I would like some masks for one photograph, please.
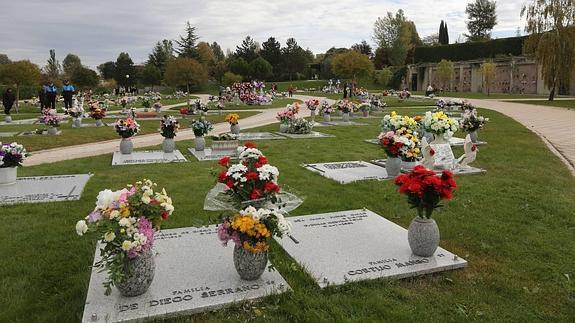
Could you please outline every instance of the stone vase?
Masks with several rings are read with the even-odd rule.
[[[82,124],[82,119],[80,118],[74,118],[73,120],[72,127],[75,128],[81,128]]]
[[[324,122],[330,122],[331,120],[331,115],[327,113],[324,113],[323,118],[324,118]]]
[[[52,127],[49,127],[47,131],[48,135],[57,135],[58,131],[58,128],[56,127],[50,126]]]
[[[477,143],[478,139],[478,135],[476,129],[475,131],[471,131],[468,133],[470,136],[470,138],[473,143]]]
[[[97,119],[96,121],[96,125],[97,127],[101,127],[105,125],[104,124],[102,120],[103,119]]]
[[[162,149],[164,153],[173,153],[175,149],[175,142],[174,138],[164,138],[163,142],[162,143]]]
[[[266,268],[268,260],[268,255],[267,250],[253,253],[244,249],[243,247],[236,245],[234,249],[233,259],[235,268],[239,275],[243,280],[251,281],[256,280],[261,277]]]
[[[401,165],[402,163],[400,158],[398,157],[389,157],[388,155],[388,157],[385,164],[386,171],[389,176],[398,176],[401,170]]]
[[[230,125],[230,132],[233,134],[239,135],[240,133],[240,128],[239,124],[234,124]]]
[[[11,185],[16,183],[17,177],[17,167],[0,167],[0,186],[7,185]]]
[[[313,118],[315,118],[316,114],[316,111],[314,110],[310,110],[310,116]]]
[[[342,117],[343,122],[349,122],[350,120],[350,114],[348,113],[344,113],[343,112]]]
[[[195,150],[198,151],[203,151],[205,148],[205,138],[202,136],[196,136],[195,139]]]
[[[428,132],[424,130],[423,135],[426,139],[428,143],[432,143],[434,139],[434,137],[433,133],[429,132]]]
[[[5,123],[12,123],[12,119],[10,115],[6,115],[5,118]]]
[[[120,152],[125,155],[132,154],[133,150],[133,144],[131,140],[131,138],[122,138],[121,142],[120,143]]]
[[[429,257],[433,255],[438,247],[440,238],[440,234],[439,229],[434,219],[422,218],[418,216],[411,223],[408,229],[408,241],[413,254],[422,257]]]
[[[287,133],[288,129],[289,129],[289,125],[285,123],[280,123],[280,130],[278,130],[282,133]]]
[[[127,257],[124,264],[124,275],[123,279],[115,284],[122,296],[129,297],[139,296],[147,291],[153,280],[155,272],[155,266],[153,252],[152,250],[148,250],[136,257],[131,259]]]
[[[434,139],[432,143],[435,144],[445,144],[449,143],[449,141],[445,139],[445,138],[444,134],[434,134]]]
[[[413,169],[417,164],[417,162],[415,161],[411,162],[407,161],[401,161],[401,169],[406,170],[404,171],[409,171],[413,170]]]
[[[362,110],[363,117],[367,118],[368,116],[369,118],[369,110],[364,110],[363,112]]]

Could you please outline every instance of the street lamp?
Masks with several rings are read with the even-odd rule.
[[[128,74],[126,74],[126,90],[129,94],[129,79],[130,75]]]

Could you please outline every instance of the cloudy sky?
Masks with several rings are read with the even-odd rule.
[[[6,53],[12,60],[29,59],[41,66],[45,65],[49,49],[54,48],[60,62],[67,53],[78,54],[85,65],[94,67],[103,62],[115,59],[121,51],[127,51],[136,63],[143,63],[156,42],[162,39],[176,39],[183,29],[187,20],[196,27],[201,41],[218,42],[224,50],[233,50],[248,34],[261,43],[272,35],[283,44],[287,38],[294,37],[300,45],[317,53],[324,52],[331,47],[348,47],[364,39],[373,44],[372,31],[374,21],[388,11],[404,10],[407,18],[414,21],[421,37],[437,32],[441,18],[447,21],[452,43],[465,31],[465,8],[467,1],[457,0],[347,0],[291,0],[287,1],[255,0],[230,1],[218,0],[114,0],[91,1],[85,0],[2,0],[0,12],[0,53]],[[515,36],[517,28],[525,26],[519,15],[523,1],[497,1],[498,24],[493,31],[493,37]]]

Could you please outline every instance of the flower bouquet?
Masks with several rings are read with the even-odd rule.
[[[179,111],[182,116],[185,117],[185,116],[190,114],[190,109],[188,108],[181,108]]]
[[[193,120],[190,126],[194,132],[195,138],[195,151],[203,151],[205,148],[205,140],[204,135],[209,134],[207,133],[213,129],[213,125],[202,117],[198,120]]]
[[[144,108],[144,112],[148,112],[149,109],[151,105],[150,99],[147,97],[143,97],[142,102],[142,107]]]
[[[29,155],[23,145],[19,144],[15,142],[8,144],[2,144],[0,141],[0,186],[5,185],[14,184],[17,179],[17,167],[22,166],[22,163]]]
[[[320,101],[317,99],[310,99],[306,101],[305,102],[306,106],[309,110],[314,111],[320,106]]]
[[[42,110],[43,114],[41,118],[41,122],[50,127],[59,127],[62,120],[63,119],[59,116],[58,116],[55,110],[47,109]]]
[[[127,117],[129,118],[124,119],[120,119],[115,122],[114,124],[114,128],[117,133],[124,139],[133,137],[137,134],[140,128],[140,126],[134,119]]]
[[[287,133],[296,134],[308,134],[312,132],[313,127],[313,123],[308,121],[303,118],[293,118],[289,124],[288,128]]]
[[[164,115],[162,120],[160,122],[160,133],[164,138],[162,145],[162,148],[165,153],[172,153],[175,149],[175,143],[174,138],[180,126],[176,118],[173,116]]]
[[[90,108],[90,114],[89,112],[90,117],[96,120],[96,125],[98,126],[102,126],[103,124],[102,120],[106,115],[106,110],[101,108],[100,109],[98,105],[95,105]]]
[[[174,210],[171,199],[164,189],[157,191],[157,184],[145,179],[118,191],[104,190],[98,194],[96,206],[90,214],[76,223],[76,233],[81,236],[89,232],[95,232],[99,235],[101,259],[94,266],[108,272],[108,279],[104,282],[105,294],[110,295],[112,286],[116,286],[123,296],[135,296],[143,294],[152,282],[154,274],[154,261],[152,251],[154,240],[154,233],[159,230],[163,221],[167,220]]]
[[[235,243],[234,254],[234,263],[236,270],[242,279],[251,281],[259,278],[265,270],[268,260],[267,253],[271,240],[274,236],[281,237],[290,233],[291,229],[291,225],[282,214],[276,211],[261,208],[259,209],[250,206],[233,215],[223,218],[222,222],[218,227],[218,237],[225,247],[230,240]]]
[[[358,110],[362,112],[363,116],[364,117],[368,117],[371,110],[371,103],[369,102],[362,102],[357,106]]]
[[[328,102],[324,100],[321,104],[320,113],[323,117],[325,122],[330,122],[331,120],[331,115],[334,111],[334,109]]]
[[[212,136],[212,150],[236,150],[239,145],[238,135],[231,133],[227,133],[225,134],[221,134],[216,136]]]
[[[230,132],[233,134],[239,135],[240,131],[240,127],[238,122],[239,118],[240,118],[238,114],[234,113],[230,113],[225,117],[225,121],[229,123],[230,125]]]
[[[413,130],[406,128],[399,128],[395,133],[402,144],[399,150],[399,156],[403,163],[403,168],[409,169],[413,168],[421,155],[420,142],[416,134]]]
[[[422,120],[422,126],[425,131],[429,133],[433,133],[435,138],[434,141],[436,143],[446,143],[447,139],[448,141],[458,129],[458,125],[457,121],[441,111],[435,112],[433,113],[428,110]]]
[[[412,117],[399,115],[394,111],[392,111],[391,114],[385,115],[381,122],[381,126],[382,132],[395,131],[401,128],[404,128],[414,130],[418,128],[418,124]]]
[[[287,132],[289,125],[299,110],[299,107],[294,108],[293,106],[289,105],[286,108],[286,110],[278,112],[276,116],[276,119],[280,121],[280,132],[284,132],[283,133]]]
[[[434,209],[440,207],[439,202],[443,199],[448,200],[452,198],[452,192],[457,186],[455,181],[451,172],[446,170],[442,172],[441,176],[437,176],[435,172],[422,166],[416,166],[410,173],[401,175],[395,178],[395,183],[399,188],[399,193],[407,195],[408,203],[417,210],[417,216],[410,225],[408,231],[408,241],[413,253],[418,256],[427,257],[432,256],[437,248],[439,243],[440,234],[437,225],[431,216]]]
[[[485,124],[489,121],[489,118],[485,118],[482,116],[478,116],[476,108],[471,110],[464,110],[464,113],[462,115],[462,119],[460,122],[459,127],[463,130],[469,133],[473,143],[477,143],[477,131],[483,128]]]

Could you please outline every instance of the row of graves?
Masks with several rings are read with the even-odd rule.
[[[293,292],[281,273],[269,269],[268,251],[273,239],[309,274],[320,288],[373,279],[397,279],[463,268],[468,261],[438,246],[441,232],[431,215],[441,200],[450,200],[457,185],[454,175],[484,172],[468,165],[477,158],[477,140],[470,134],[482,128],[487,119],[478,117],[475,109],[465,110],[461,122],[449,117],[443,111],[429,112],[417,119],[392,113],[382,118],[380,135],[375,143],[381,146],[388,158],[365,161],[342,161],[302,164],[302,169],[334,180],[342,185],[361,180],[392,180],[414,210],[414,219],[407,230],[367,208],[290,217],[286,216],[305,201],[281,188],[279,178],[280,172],[251,140],[297,138],[289,135],[306,135],[299,138],[324,138],[313,133],[314,122],[298,117],[299,105],[291,105],[277,115],[282,129],[274,133],[254,133],[240,132],[238,115],[229,114],[230,133],[218,136],[221,140],[212,140],[212,150],[230,151],[230,155],[218,154],[217,162],[222,168],[212,189],[206,192],[203,209],[223,214],[219,225],[160,230],[163,223],[169,220],[176,206],[167,192],[147,178],[117,190],[105,189],[98,194],[95,208],[76,223],[77,235],[98,238],[83,315],[82,322],[112,322],[154,320],[208,311],[273,294]],[[27,155],[23,146],[14,143],[0,146],[0,204],[78,200],[91,174],[16,178],[16,171]],[[132,162],[112,164],[123,165],[166,161],[165,157],[155,159],[147,152],[134,152],[129,139],[138,132],[138,125],[132,118],[116,122],[115,129],[122,137],[119,151],[114,154]],[[161,134],[165,139],[159,154],[173,156],[171,162],[186,162],[185,157],[175,149],[174,139],[180,125],[174,117],[166,116],[162,121]],[[196,137],[194,151],[207,150],[204,138],[213,127],[202,118],[191,123]],[[466,154],[456,159],[451,150],[453,133],[460,128],[468,132],[463,142]],[[310,100],[305,104],[311,111],[320,110],[323,117],[332,113],[323,102]],[[336,102],[330,109],[340,109],[343,123],[349,102]]]

